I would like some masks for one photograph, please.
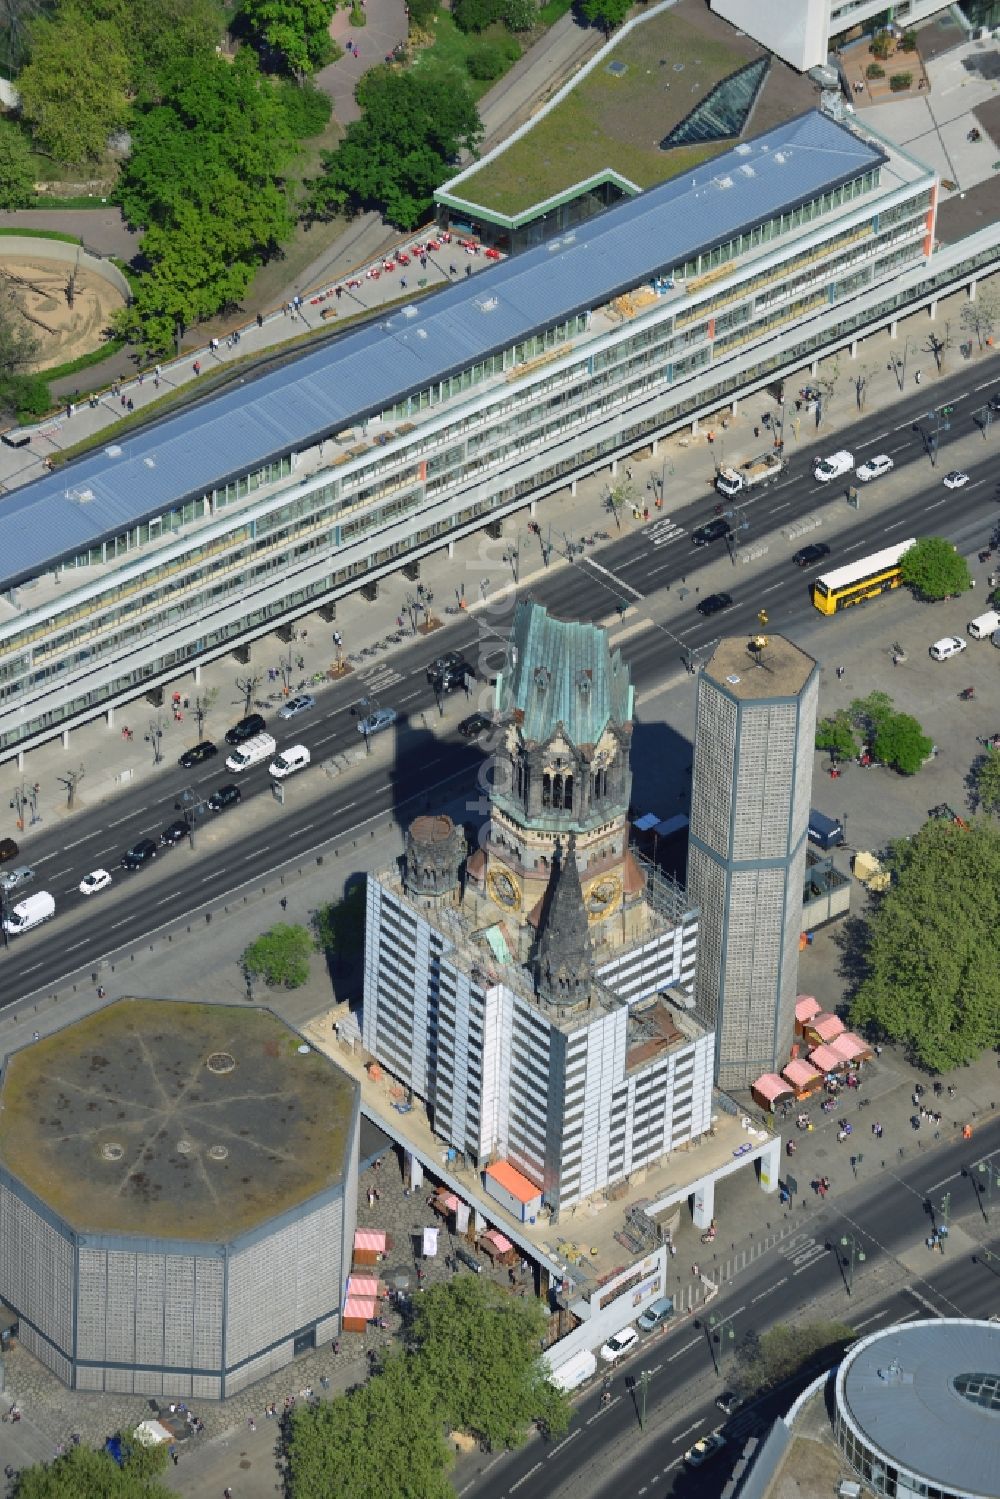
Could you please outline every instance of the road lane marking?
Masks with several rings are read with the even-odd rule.
[[[154,904],[161,906],[180,897],[184,893],[181,891],[175,891]]]
[[[701,1338],[694,1338],[684,1345],[673,1354],[666,1359],[667,1363],[673,1362],[678,1358],[701,1342]]]
[[[513,1484],[510,1486],[509,1493],[513,1493],[539,1471],[541,1470],[544,1465],[541,1461],[534,1465],[531,1469]]]
[[[702,1418],[678,1434],[672,1439],[673,1445],[677,1445],[705,1425],[705,1418]]]
[[[644,595],[627,583],[617,574],[604,566],[591,557],[586,557],[581,560],[609,578],[619,587],[631,594],[636,600],[644,600]]]
[[[329,734],[315,740],[315,744],[318,746],[328,742],[336,737],[339,730],[335,730]]]
[[[43,966],[41,962],[24,969],[23,972],[25,973],[29,973]]]
[[[80,838],[74,842],[64,845],[63,852],[67,851],[78,846],[87,841],[87,837]]]
[[[111,822],[106,825],[110,828],[116,827],[130,820],[133,815],[134,814],[130,813],[116,821]]]
[[[883,1309],[860,1321],[854,1321],[853,1326],[855,1331],[859,1330],[870,1323],[888,1315],[888,1311]]]
[[[91,938],[89,936],[80,941],[67,947],[65,951],[70,952],[74,951],[90,942]]]
[[[864,448],[875,444],[882,441],[890,435],[889,430],[855,445],[858,450],[864,449]]]
[[[110,925],[110,929],[113,930],[117,929],[127,924],[133,918],[130,916]]]
[[[580,1434],[581,1428],[575,1428],[572,1432],[559,1443],[551,1449],[550,1457],[556,1455]]]
[[[751,1305],[754,1305],[779,1289],[787,1281],[788,1277],[783,1277],[781,1280],[751,1299]]]

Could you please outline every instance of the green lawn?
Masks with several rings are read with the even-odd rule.
[[[514,215],[605,169],[612,168],[645,189],[690,169],[726,149],[726,142],[660,152],[658,142],[721,80],[760,52],[752,42],[734,35],[723,43],[668,10],[635,30],[554,110],[540,120],[519,142],[463,182],[460,196],[495,211]],[[625,63],[628,72],[617,77],[606,70],[610,61]]]
[[[495,23],[479,34],[465,34],[456,25],[449,11],[439,10],[433,26],[434,45],[417,52],[412,67],[421,70],[435,69],[465,83],[477,102],[498,80],[483,81],[474,79],[468,74],[467,61],[470,52],[477,50],[483,42],[504,38],[509,35],[501,23]],[[518,39],[523,50],[524,41]]]

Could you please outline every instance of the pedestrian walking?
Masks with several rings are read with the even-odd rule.
[[[918,370],[915,374],[915,384],[919,386],[922,380],[922,371]]]
[[[156,364],[154,373],[157,380],[160,378],[162,372],[160,364]]]
[[[760,435],[760,430],[759,426],[755,425],[753,429],[753,434],[756,440]]]
[[[698,1264],[692,1264],[692,1275],[696,1278],[700,1278],[700,1268]]]
[[[837,680],[842,680],[845,674],[846,667],[842,665],[838,665],[836,669]]]
[[[199,376],[201,371],[201,366],[200,361],[196,360],[193,364],[192,368],[195,376]]]

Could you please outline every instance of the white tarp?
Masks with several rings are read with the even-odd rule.
[[[438,1248],[438,1239],[439,1229],[436,1227],[424,1227],[423,1232],[423,1254],[424,1258],[431,1258],[436,1257]]]

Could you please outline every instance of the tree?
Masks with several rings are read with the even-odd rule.
[[[427,32],[432,30],[435,17],[439,8],[439,0],[410,0],[409,7],[409,20],[411,25]]]
[[[62,162],[80,163],[102,157],[112,132],[123,125],[128,117],[127,93],[131,69],[120,32],[114,22],[92,19],[75,0],[66,0],[52,18],[38,18],[29,28],[31,60],[18,77],[22,113],[40,147]]]
[[[532,30],[538,19],[538,13],[534,0],[504,0],[502,16],[505,27],[512,32],[526,32]]]
[[[349,888],[341,900],[319,907],[314,914],[312,920],[317,946],[329,956],[344,959],[354,958],[364,949],[366,902],[366,885],[362,880]]]
[[[835,1321],[821,1321],[810,1323],[798,1323],[794,1326],[779,1324],[762,1334],[750,1333],[738,1349],[736,1383],[741,1393],[748,1398],[774,1387],[809,1364],[831,1364],[837,1361],[855,1336],[854,1330],[846,1324]]]
[[[631,7],[631,0],[580,0],[580,12],[589,23],[599,26],[608,36],[617,27],[623,23]]]
[[[225,35],[226,17],[221,0],[74,0],[80,9],[93,20],[114,23],[128,57],[131,75],[130,90],[136,103],[144,107],[158,98],[162,79],[173,65],[201,54],[212,54]]]
[[[31,158],[31,148],[22,131],[7,119],[0,119],[0,209],[11,210],[25,207],[31,204],[34,198],[35,174]]]
[[[871,54],[882,61],[886,60],[894,50],[893,36],[887,31],[881,31],[874,36],[870,43]]]
[[[860,413],[865,408],[870,380],[880,367],[871,361],[859,367],[851,377],[855,386],[857,408]]]
[[[466,34],[482,32],[494,22],[500,19],[504,10],[504,0],[454,0],[453,13],[455,24]]]
[[[934,332],[929,333],[924,346],[924,351],[933,354],[937,371],[940,374],[944,372],[948,352],[953,345],[954,341],[950,332],[950,323],[945,321],[943,337]]]
[[[242,0],[240,14],[255,38],[283,58],[290,71],[301,79],[324,66],[334,57],[335,49],[328,31],[337,0]]]
[[[336,1474],[335,1491],[339,1499],[370,1499],[376,1495],[402,1499],[454,1499],[454,1492],[445,1475],[452,1456],[444,1440],[438,1390],[418,1357],[398,1352],[384,1358],[378,1374],[345,1395],[313,1405],[297,1405],[291,1414],[288,1454],[291,1499],[330,1499],[332,1474]]]
[[[571,1410],[567,1397],[548,1381],[539,1353],[545,1329],[545,1313],[538,1302],[510,1296],[504,1289],[486,1278],[463,1276],[425,1291],[415,1304],[411,1341],[438,1392],[445,1418],[454,1428],[472,1433],[491,1447],[512,1447],[524,1442],[531,1422],[542,1421],[554,1436],[568,1428]]]
[[[995,816],[1000,815],[1000,750],[989,748],[979,760],[973,771],[973,783],[976,799],[984,811]]]
[[[978,287],[975,299],[964,302],[961,313],[962,326],[968,331],[975,334],[981,352],[986,341],[991,338],[1000,312],[1000,298],[995,290],[989,287]]]
[[[119,1434],[123,1460],[121,1465],[105,1450],[95,1450],[82,1445],[74,1446],[53,1461],[22,1469],[16,1482],[16,1499],[91,1499],[98,1494],[104,1499],[170,1499],[170,1491],[156,1479],[168,1461],[166,1448],[160,1445],[148,1448]]]
[[[463,151],[474,149],[483,131],[471,93],[451,75],[437,72],[403,72],[381,66],[366,74],[355,91],[363,112],[361,119],[351,122],[337,151],[323,155],[324,174],[312,184],[312,210],[320,217],[346,209],[377,208],[401,228],[413,228],[431,208],[434,191],[452,169],[453,160]]]
[[[309,958],[315,946],[309,933],[303,926],[279,923],[261,936],[244,951],[242,958],[243,966],[247,973],[262,977],[270,987],[298,988],[308,981],[309,973]]]
[[[823,418],[832,404],[835,396],[840,375],[839,362],[835,359],[830,366],[817,376],[813,383],[819,395],[816,411],[816,427],[820,426]]]
[[[845,710],[840,710],[833,715],[822,720],[817,727],[815,743],[818,749],[828,751],[832,758],[840,760],[851,760],[857,755],[859,747],[855,728],[850,713]]]
[[[466,65],[470,76],[477,80],[488,81],[499,78],[520,55],[521,49],[515,38],[511,36],[502,36],[498,38],[485,38],[469,50],[466,60]]]
[[[853,700],[848,711],[851,719],[867,740],[872,740],[893,713],[893,703],[888,694],[880,691],[874,691],[865,698]]]
[[[925,537],[918,540],[903,555],[900,566],[902,579],[919,597],[929,600],[939,600],[968,591],[971,586],[968,564],[950,541],[941,537]]]
[[[964,828],[945,820],[930,820],[915,836],[893,843],[887,860],[893,881],[873,911],[865,956],[867,971],[851,1005],[851,1024],[876,1027],[879,1033],[905,1044],[918,1063],[937,1072],[968,1063],[986,1049],[1000,1045],[1000,966],[996,961],[996,934],[1000,917],[1000,828],[980,818]]]
[[[902,774],[910,775],[917,772],[932,753],[933,744],[916,719],[906,714],[894,713],[880,725],[873,741],[872,750],[874,756],[878,761],[895,769]]]

